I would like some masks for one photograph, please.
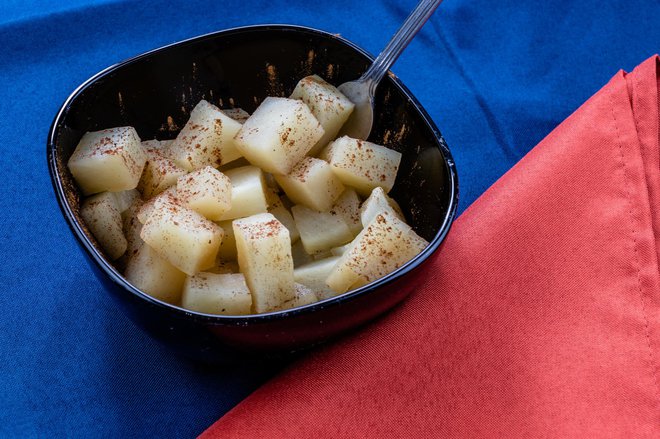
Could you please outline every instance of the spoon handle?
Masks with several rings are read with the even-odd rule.
[[[366,72],[362,76],[360,80],[369,84],[369,87],[374,91],[376,86],[398,57],[440,4],[443,0],[421,0],[407,18]]]

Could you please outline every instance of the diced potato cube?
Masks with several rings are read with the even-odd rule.
[[[249,216],[258,213],[263,213],[267,212],[268,205],[266,199],[266,186],[263,172],[257,167],[251,165],[225,171],[225,175],[231,180],[231,208],[220,216],[220,220],[227,220]]]
[[[70,171],[83,193],[87,195],[104,191],[117,192],[136,188],[142,172],[146,159],[140,143],[140,138],[133,127],[119,127],[93,132],[88,132],[82,137],[68,163]]]
[[[332,248],[330,251],[332,256],[341,256],[350,248],[351,244],[349,241],[349,243],[342,246]]]
[[[400,207],[396,201],[387,195],[381,187],[376,187],[362,205],[360,209],[361,224],[365,226],[372,221],[375,216],[384,212],[388,212],[402,220],[405,221],[404,215]]]
[[[125,273],[125,277],[132,285],[153,297],[172,304],[177,304],[180,302],[181,294],[186,275],[171,264],[147,244],[142,244],[133,256],[129,258]]]
[[[213,266],[224,234],[222,228],[199,214],[187,208],[160,200],[155,205],[152,212],[145,221],[141,233],[142,239],[163,257],[180,270],[189,275],[193,275]]]
[[[346,189],[337,200],[331,210],[342,217],[349,227],[355,237],[362,229],[362,225],[360,221],[360,199],[356,191],[351,188],[346,188]]]
[[[313,260],[320,260],[328,258],[333,256],[331,249],[327,249],[319,252],[314,253],[312,256]]]
[[[209,269],[205,270],[205,272],[213,273],[218,274],[226,274],[239,273],[240,270],[237,261],[228,261],[218,257],[214,266]]]
[[[349,242],[354,236],[343,218],[335,213],[331,212],[319,212],[300,205],[296,205],[292,207],[292,213],[304,247],[307,253],[312,254],[320,252]]]
[[[225,174],[229,170],[237,168],[251,165],[249,161],[243,157],[241,157],[238,159],[223,165],[218,168],[219,171]]]
[[[111,260],[115,260],[124,254],[127,248],[127,242],[122,229],[122,221],[121,214],[117,206],[116,199],[113,193],[108,192],[104,192],[90,197],[84,201],[80,209],[80,215],[102,249]]]
[[[397,174],[401,159],[401,153],[380,145],[365,141],[343,136],[330,144],[322,153],[322,158],[328,161],[336,174],[345,185],[353,187],[362,195],[368,196],[374,188],[380,186],[387,192],[391,190]]]
[[[134,200],[133,204],[121,214],[123,223],[123,230],[127,243],[126,255],[127,255],[129,259],[133,256],[142,245],[143,241],[140,235],[142,224],[138,219],[137,215],[144,203],[141,199],[138,198]]]
[[[241,124],[226,115],[215,106],[202,99],[191,112],[189,119],[174,141],[167,149],[166,154],[170,157],[182,168],[188,171],[209,166],[217,167],[240,157],[233,140],[234,135],[239,131]]]
[[[334,86],[325,81],[317,75],[312,75],[304,78],[299,81],[290,97],[294,99],[300,99],[307,104],[313,114],[323,127],[325,132],[323,136],[309,152],[308,155],[315,155],[324,147],[337,136],[341,128],[348,119],[354,108],[354,104]]]
[[[232,315],[240,315],[251,314],[252,298],[243,274],[218,274],[203,272],[187,278],[183,288],[182,301],[182,306],[190,310],[209,314]]]
[[[279,306],[269,311],[277,311],[295,308],[298,307],[317,302],[319,300],[316,293],[311,289],[306,286],[296,282],[295,287],[295,294],[294,298],[289,300],[285,302]]]
[[[356,284],[361,285],[378,279],[400,267],[419,253],[428,245],[427,241],[417,235],[410,226],[398,218],[389,213],[383,213],[377,215],[357,236],[350,247],[341,257],[326,280],[326,282],[335,292],[340,293],[347,291]]]
[[[148,139],[150,140],[145,140],[141,141],[141,145],[143,148],[143,150],[149,149],[153,149],[160,150],[163,148],[163,144],[159,140],[155,139]]]
[[[233,225],[237,248],[239,266],[252,293],[253,305],[256,312],[265,312],[278,306],[294,297],[293,264],[291,253],[291,244],[288,230],[272,215],[268,213],[262,213],[245,218],[234,220]]]
[[[147,142],[142,142],[147,159],[144,170],[138,185],[138,189],[146,200],[159,194],[171,186],[175,185],[179,177],[186,174],[188,172],[180,167],[172,160],[164,155],[162,149],[158,149],[146,146]]]
[[[285,175],[274,175],[275,179],[279,185],[293,202],[297,203],[318,211],[325,211],[330,209],[345,189],[344,185],[333,172],[331,167],[326,161],[311,157],[305,157],[297,164],[289,174]]]
[[[330,273],[340,259],[337,255],[323,259],[314,261],[298,267],[294,268],[294,278],[295,282],[302,284],[306,286],[316,293],[319,301],[337,295],[325,282]]]
[[[285,206],[279,196],[271,192],[271,196],[273,197],[273,201],[269,205],[268,212],[274,216],[289,230],[291,242],[294,243],[298,241],[300,237],[300,235],[291,213]]]
[[[269,173],[265,173],[265,178],[268,189],[269,188],[274,191],[274,192],[279,194],[282,191],[273,174]]]
[[[361,276],[359,276],[348,289],[348,291],[354,290],[368,284],[369,282],[368,280]]]
[[[232,220],[228,220],[224,221],[216,222],[223,229],[225,233],[218,252],[218,258],[228,261],[234,261],[237,257],[236,242],[235,238],[232,224]]]
[[[232,108],[230,109],[223,109],[221,110],[224,114],[242,124],[249,118],[250,114],[246,111],[240,108]]]
[[[169,146],[174,140],[163,140],[151,139],[147,140],[141,142],[143,149],[154,149],[162,152],[166,151]]]
[[[231,199],[232,187],[230,179],[224,174],[212,167],[208,166],[189,173],[178,178],[177,183],[177,197],[181,204],[201,214],[207,218],[213,220],[218,220],[231,206]]]
[[[140,193],[135,189],[128,190],[119,192],[113,192],[114,197],[115,195],[118,210],[122,213],[126,211],[135,201],[136,199],[140,199]]]
[[[294,219],[291,213],[284,206],[280,205],[271,209],[270,208],[268,212],[275,216],[290,232],[290,238],[293,243],[297,242],[300,238],[300,234],[298,230]]]
[[[324,131],[320,124],[312,114],[308,107],[300,100],[272,97],[267,97],[245,123],[235,137],[238,150],[253,164],[258,166],[267,172],[282,174],[288,174],[292,169],[307,153],[322,136]]]
[[[272,174],[264,173],[265,178],[267,186],[265,190],[266,199],[267,203],[269,209],[275,205],[282,204],[281,199],[280,201],[279,190],[278,192],[279,187],[275,188],[271,186],[268,182],[269,177],[272,177]]]
[[[315,259],[305,250],[301,240],[297,240],[292,246],[292,255],[294,267],[297,267],[311,262]]]
[[[180,205],[180,203],[177,197],[176,186],[172,186],[167,189],[158,195],[151,198],[142,204],[137,213],[137,217],[140,222],[144,224],[148,217],[153,211],[156,203],[161,203],[165,202],[169,204]]]

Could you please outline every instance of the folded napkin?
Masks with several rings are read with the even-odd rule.
[[[425,267],[425,283],[401,307],[362,331],[309,355],[251,395],[202,434],[202,438],[305,437],[322,438],[411,437],[660,437],[660,399],[658,362],[660,307],[658,259],[660,247],[659,60],[656,55],[628,74],[621,72],[556,129],[474,203],[455,223],[440,253]]]

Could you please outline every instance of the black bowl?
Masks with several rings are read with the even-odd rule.
[[[447,234],[456,213],[458,198],[457,174],[450,152],[439,131],[420,104],[392,74],[380,83],[376,98],[374,127],[369,140],[400,151],[403,155],[397,182],[391,193],[399,202],[415,231],[431,244],[414,259],[388,276],[352,292],[296,309],[251,316],[219,316],[192,312],[157,300],[130,285],[106,257],[83,225],[79,213],[80,194],[65,164],[84,132],[117,126],[133,125],[142,139],[167,139],[175,137],[179,127],[184,125],[193,106],[202,98],[224,107],[240,106],[250,112],[268,95],[289,95],[299,78],[315,72],[336,85],[359,77],[373,60],[367,53],[339,36],[309,28],[285,25],[264,25],[239,28],[206,35],[154,50],[108,68],[86,81],[66,100],[55,118],[48,136],[47,155],[53,186],[63,214],[95,273],[108,290],[118,299],[134,322],[179,352],[207,361],[221,362],[266,355],[279,355],[310,347],[366,322],[394,306],[414,290],[418,280],[417,268],[434,254]]]

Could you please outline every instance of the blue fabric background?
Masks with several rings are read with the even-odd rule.
[[[190,437],[199,433],[277,371],[272,367],[210,369],[176,357],[136,328],[97,283],[60,214],[50,184],[45,157],[45,136],[60,104],[79,83],[110,64],[164,44],[224,28],[258,23],[294,23],[338,33],[377,54],[416,2],[408,0],[302,2],[297,0],[155,1],[74,0],[68,1],[0,1],[0,145],[2,149],[2,189],[0,193],[1,284],[0,305],[0,437]],[[660,4],[657,0],[575,1],[446,0],[392,69],[421,101],[444,134],[456,159],[461,182],[461,211],[560,122],[609,79],[620,67],[629,70],[660,49]]]

